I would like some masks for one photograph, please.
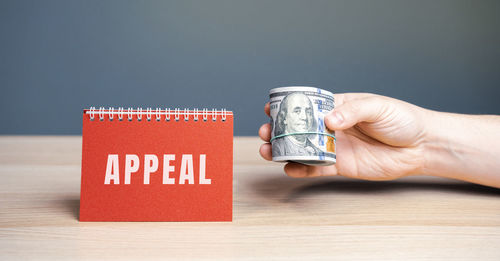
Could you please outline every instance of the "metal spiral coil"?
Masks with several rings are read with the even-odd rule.
[[[99,121],[104,121],[107,117],[107,120],[112,121],[115,119],[122,122],[125,118],[129,121],[133,121],[134,117],[138,121],[142,121],[144,115],[147,122],[148,121],[165,121],[169,122],[173,118],[174,121],[180,121],[182,119],[187,122],[191,120],[197,122],[199,121],[201,115],[201,121],[207,122],[210,117],[212,121],[216,121],[219,119],[224,122],[227,118],[228,114],[232,114],[224,108],[220,110],[214,109],[210,110],[206,108],[200,110],[199,108],[192,109],[186,108],[182,110],[179,108],[172,109],[168,108],[163,109],[159,108],[153,110],[150,106],[144,110],[142,107],[135,108],[128,107],[126,111],[123,106],[116,109],[113,107],[106,108],[100,106],[98,110],[96,107],[90,107],[90,109],[85,110],[85,114],[89,116],[90,120],[94,121],[97,115]]]

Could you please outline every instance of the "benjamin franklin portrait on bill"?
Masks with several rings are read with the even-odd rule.
[[[316,131],[317,125],[314,115],[314,109],[311,101],[305,94],[298,92],[293,92],[284,97],[284,98],[279,105],[279,110],[274,123],[274,136],[291,133],[314,132]],[[307,134],[300,134],[298,135],[289,135],[275,139],[273,142],[272,156],[294,155],[303,156],[318,155],[321,151],[309,139]]]

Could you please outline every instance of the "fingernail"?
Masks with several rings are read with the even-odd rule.
[[[341,125],[344,120],[343,116],[339,113],[337,112],[333,112],[329,118],[330,123],[334,124],[335,125]]]

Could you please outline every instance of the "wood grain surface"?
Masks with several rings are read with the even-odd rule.
[[[326,177],[310,179],[296,179],[287,177],[282,170],[283,165],[265,161],[258,156],[259,139],[255,137],[236,137],[234,145],[234,221],[230,223],[204,222],[154,222],[150,223],[134,222],[115,223],[111,222],[85,223],[78,222],[81,150],[81,136],[0,136],[0,260],[101,260],[105,259],[124,260],[173,259],[204,260],[265,259],[307,260],[320,259],[364,260],[500,260],[500,190],[457,181],[431,177],[408,177],[396,181],[372,182],[347,179],[342,177]]]

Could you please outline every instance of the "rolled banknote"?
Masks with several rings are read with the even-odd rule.
[[[281,162],[290,161],[311,165],[330,165],[336,163],[335,137],[334,132],[327,129],[324,123],[324,118],[334,107],[334,98],[332,93],[315,87],[294,86],[275,88],[270,90],[270,111],[272,131],[271,133],[272,153],[273,161]]]

